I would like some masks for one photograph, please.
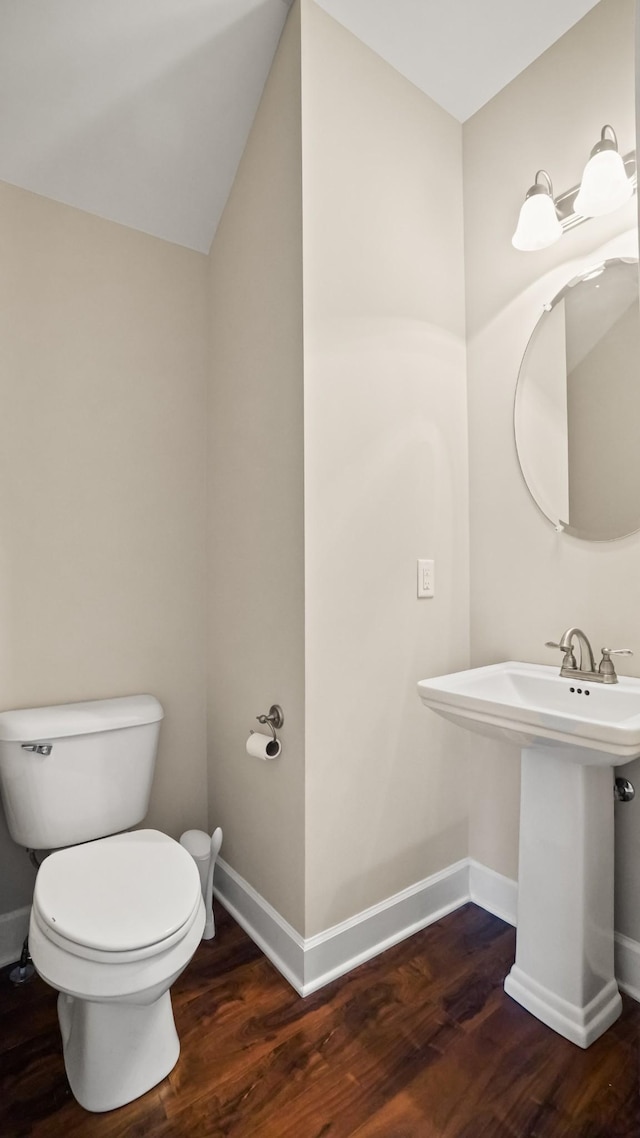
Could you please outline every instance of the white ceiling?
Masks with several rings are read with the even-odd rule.
[[[600,0],[317,0],[321,7],[460,121],[464,122],[587,13]]]
[[[230,189],[288,11],[288,0],[0,0],[0,179],[193,249],[207,252]]]
[[[0,0],[0,179],[176,243],[207,253],[228,195],[254,117],[291,0]],[[323,8],[462,122],[503,87],[599,1],[588,0],[318,0]]]

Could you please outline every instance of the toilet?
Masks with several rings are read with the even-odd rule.
[[[176,841],[155,829],[128,830],[146,816],[163,711],[155,697],[144,695],[0,713],[0,791],[12,838],[29,849],[54,851],[41,864],[36,880],[29,930],[29,947],[36,970],[58,993],[58,1011],[66,1070],[72,1092],[84,1109],[97,1112],[114,1109],[142,1095],[171,1072],[181,1050],[173,1018],[170,987],[191,959],[201,939],[206,919],[198,871],[192,856]]]

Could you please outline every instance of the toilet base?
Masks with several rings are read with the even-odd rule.
[[[121,1106],[144,1094],[168,1075],[179,1058],[180,1046],[174,1022],[170,993],[166,991],[154,1002],[146,1005],[123,1002],[95,1002],[76,998],[61,992],[58,998],[58,1015],[62,1037],[65,1067],[72,1093],[81,1106],[92,1112],[104,1112]]]

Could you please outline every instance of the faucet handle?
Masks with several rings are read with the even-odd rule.
[[[626,655],[633,655],[633,651],[629,649],[621,649],[601,648],[602,656],[598,669],[599,673],[605,677],[611,677],[610,682],[617,683],[617,677],[611,656],[615,654]]]
[[[576,661],[572,646],[570,645],[548,641],[544,643],[546,647],[558,649],[564,654],[562,663],[562,667],[573,670],[577,668]]]

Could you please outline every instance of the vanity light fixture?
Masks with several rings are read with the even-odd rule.
[[[584,171],[580,188],[574,203],[574,211],[585,217],[595,217],[604,215],[617,209],[632,196],[633,187],[626,171],[624,161],[618,150],[617,138],[614,129],[608,124],[602,128],[600,141],[594,146]],[[608,130],[613,138],[605,137]]]
[[[516,230],[512,238],[512,243],[517,250],[532,251],[548,247],[561,238],[563,230],[557,215],[551,178],[545,170],[541,169],[536,174],[534,183],[528,190],[521,209]],[[540,183],[539,178],[545,178],[547,185]]]
[[[625,203],[635,192],[637,183],[635,150],[624,156],[619,153],[615,130],[608,124],[602,128],[600,141],[595,145],[585,168],[581,184],[573,187],[554,199],[551,178],[545,170],[539,170],[521,208],[517,227],[512,239],[515,248],[524,251],[533,251],[549,247],[557,241],[564,232],[581,224],[590,218],[612,212]],[[540,178],[545,178],[547,185],[541,184]]]

